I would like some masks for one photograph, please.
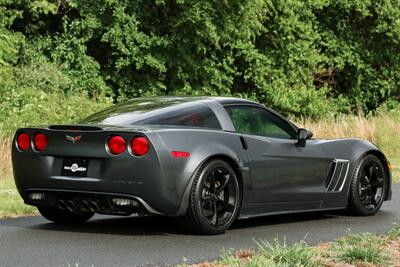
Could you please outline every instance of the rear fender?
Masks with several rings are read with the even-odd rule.
[[[247,160],[247,152],[243,149],[239,138],[236,134],[232,133],[217,131],[200,131],[186,132],[182,131],[179,133],[180,139],[176,139],[177,133],[174,134],[168,131],[158,133],[162,142],[169,152],[168,161],[163,155],[161,162],[171,162],[173,169],[172,177],[166,177],[170,182],[168,183],[180,200],[180,207],[174,216],[180,216],[185,214],[188,205],[190,190],[196,175],[200,167],[213,158],[229,159],[229,163],[234,164],[233,168],[237,171],[243,184],[244,189],[243,194],[245,199],[252,198],[252,192],[250,175]],[[180,151],[189,152],[191,156],[183,158],[174,158],[171,154],[172,151]]]

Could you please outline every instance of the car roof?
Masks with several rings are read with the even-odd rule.
[[[135,99],[138,100],[143,100],[162,99],[180,102],[182,103],[187,102],[194,102],[208,100],[213,100],[222,104],[250,104],[261,105],[260,103],[253,101],[245,99],[235,97],[215,96],[156,96],[152,97],[140,97]]]

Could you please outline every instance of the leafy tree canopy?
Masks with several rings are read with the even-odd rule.
[[[25,88],[36,84],[38,89],[46,92],[85,93],[89,98],[102,96],[111,97],[116,101],[144,95],[178,94],[183,95],[233,95],[256,99],[287,115],[319,117],[332,116],[340,112],[373,111],[384,102],[395,103],[400,93],[400,2],[396,0],[240,0],[100,0],[96,1],[76,0],[0,0],[0,84],[11,84],[13,88]],[[12,90],[0,86],[1,90]]]

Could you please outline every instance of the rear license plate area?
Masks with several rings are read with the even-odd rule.
[[[64,158],[63,161],[61,173],[62,176],[84,177],[86,177],[88,169],[89,161],[88,159],[67,158]]]

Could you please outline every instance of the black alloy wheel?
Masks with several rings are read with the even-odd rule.
[[[237,217],[241,201],[240,187],[235,173],[229,164],[221,160],[212,160],[204,165],[198,172],[193,183],[190,195],[188,211],[185,217],[188,224],[197,232],[204,234],[220,234],[230,227],[233,222]]]
[[[385,190],[387,179],[384,168],[380,160],[375,155],[367,155],[361,159],[357,165],[354,172],[350,192],[350,207],[356,214],[363,215],[373,215],[379,210],[383,202],[385,195]]]

